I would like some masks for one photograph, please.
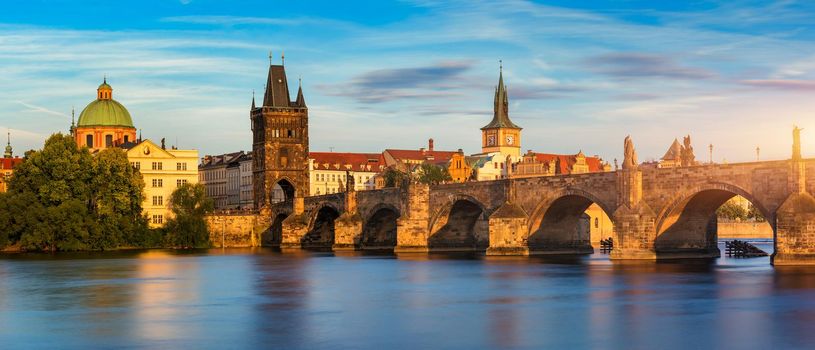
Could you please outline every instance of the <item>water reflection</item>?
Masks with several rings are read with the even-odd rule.
[[[494,258],[470,254],[390,255],[378,253],[282,253],[266,249],[196,251],[187,253],[160,251],[89,254],[4,256],[0,262],[0,338],[12,348],[60,347],[69,348],[127,347],[140,348],[268,348],[302,349],[325,348],[661,348],[768,348],[778,343],[788,347],[811,348],[815,341],[811,326],[815,320],[815,268],[771,268],[768,259],[720,259],[678,263],[616,264],[600,253],[576,258],[542,257],[518,258]]]

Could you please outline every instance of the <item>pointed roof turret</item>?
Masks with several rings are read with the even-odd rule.
[[[256,107],[255,98],[255,92],[253,88],[252,95],[252,99],[251,108],[253,111]]]
[[[498,85],[495,90],[494,105],[494,116],[491,122],[480,129],[503,128],[508,128],[521,129],[521,127],[517,126],[509,119],[508,112],[508,99],[507,90],[504,84],[503,77],[503,70],[502,61],[500,61],[499,76],[499,80]]]
[[[274,65],[271,61],[271,53],[270,55],[270,64],[266,87],[263,104],[264,107],[291,107],[291,103],[284,65]]]
[[[303,94],[302,89],[302,79],[300,78],[298,79],[299,83],[298,91],[295,103],[297,107],[306,107],[306,105]]]
[[[676,160],[680,159],[680,158],[682,147],[678,141],[679,140],[675,138],[675,139],[665,154],[661,159],[664,160]]]

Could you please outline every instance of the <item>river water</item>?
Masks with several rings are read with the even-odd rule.
[[[770,267],[768,258],[738,259],[723,257],[712,262],[654,263],[629,265],[613,264],[601,253],[577,259],[491,258],[473,255],[406,256],[315,253],[284,254],[262,249],[188,252],[158,251],[44,255],[7,255],[0,258],[0,348],[136,348],[417,349],[512,348],[541,349],[611,348],[616,349],[786,348],[815,349],[815,269],[783,269]]]

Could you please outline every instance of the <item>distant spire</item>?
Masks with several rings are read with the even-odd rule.
[[[71,135],[74,136],[75,128],[75,113],[74,106],[72,106],[71,117],[72,118],[71,125],[69,130]]]
[[[269,65],[272,65],[273,54],[271,50],[269,52],[269,57],[268,55],[269,61]]]
[[[281,58],[281,65],[284,65],[285,59],[285,54],[283,50],[282,49]]]
[[[6,145],[5,150],[4,157],[7,158],[11,158],[13,157],[13,153],[12,148],[10,144],[10,129],[8,129],[7,132],[7,147]]]
[[[106,83],[106,74],[104,74],[103,77],[103,83],[107,84]]]
[[[255,109],[256,108],[255,97],[255,91],[253,88],[252,93],[252,102],[251,109]]]
[[[306,105],[302,89],[302,77],[298,78],[299,84],[298,92],[297,95],[296,100],[295,102],[298,107],[306,107]]]

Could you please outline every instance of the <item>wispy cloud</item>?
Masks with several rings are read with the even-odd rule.
[[[458,92],[451,90],[456,86],[460,87],[461,77],[465,72],[472,68],[473,63],[469,61],[445,61],[428,66],[374,70],[360,75],[348,83],[337,86],[322,85],[321,87],[333,95],[351,97],[362,103],[379,103],[408,98],[433,98],[448,97]]]
[[[615,52],[591,57],[586,60],[586,67],[596,72],[617,78],[624,79],[655,78],[688,79],[706,79],[715,77],[716,73],[705,69],[681,65],[672,58],[662,55],[634,52]]]
[[[44,113],[50,115],[62,117],[70,117],[64,113],[56,111],[40,106],[35,105],[21,101],[14,101],[18,104],[27,108],[21,112],[25,112]]]
[[[744,80],[740,82],[741,84],[759,88],[764,88],[795,91],[815,91],[815,80],[802,80],[780,79],[768,79],[766,80]]]

